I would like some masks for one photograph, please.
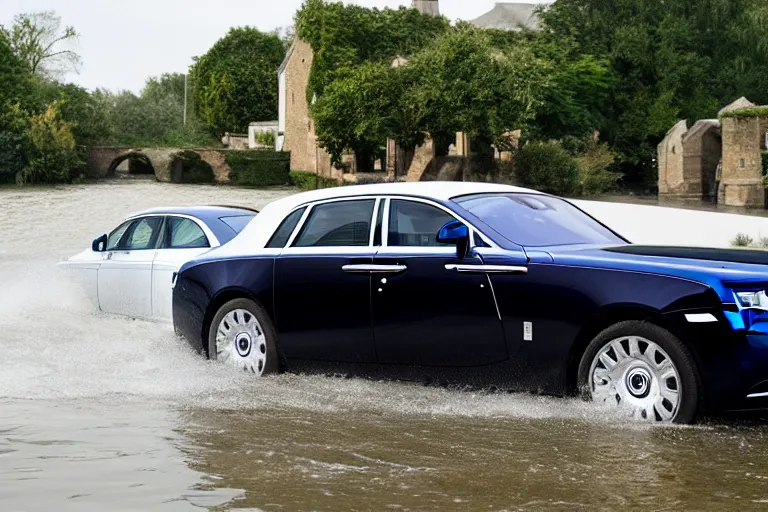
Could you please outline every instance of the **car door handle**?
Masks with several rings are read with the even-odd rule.
[[[527,274],[528,268],[524,266],[494,265],[446,264],[445,266],[446,270],[467,273],[483,273],[506,274]]]
[[[374,274],[383,273],[401,273],[408,269],[406,266],[401,264],[391,264],[387,265],[381,264],[350,264],[342,267],[342,271],[349,273]]]

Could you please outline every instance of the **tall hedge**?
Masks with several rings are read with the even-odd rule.
[[[258,151],[228,151],[224,153],[226,161],[231,169],[230,178],[233,184],[241,186],[252,186],[257,187],[286,185],[292,182],[289,175],[290,169],[290,152]]]

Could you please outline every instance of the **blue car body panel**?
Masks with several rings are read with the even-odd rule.
[[[279,333],[281,355],[293,369],[309,362],[385,367],[393,373],[427,374],[432,368],[442,375],[458,375],[462,380],[555,394],[573,392],[575,368],[586,345],[604,328],[621,319],[650,320],[669,330],[685,344],[698,366],[707,406],[715,410],[757,408],[768,404],[768,313],[740,308],[733,289],[764,289],[768,283],[768,253],[737,250],[647,247],[630,244],[523,247],[507,239],[456,202],[431,199],[467,220],[497,246],[476,248],[465,258],[443,252],[416,255],[390,247],[321,256],[272,253],[254,256],[205,254],[182,266],[174,294],[174,320],[176,327],[197,350],[204,349],[212,316],[228,297],[248,296],[265,306]],[[528,269],[523,275],[446,273],[446,264],[524,265]],[[408,272],[384,277],[343,273],[344,264],[407,264]],[[686,314],[711,314],[717,322],[691,323]],[[766,400],[746,399],[746,395],[766,392]],[[526,340],[526,322],[533,325],[532,335]]]

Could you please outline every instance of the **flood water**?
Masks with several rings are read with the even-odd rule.
[[[329,377],[285,375],[258,380],[204,361],[173,335],[171,326],[103,315],[53,266],[56,261],[88,247],[93,238],[115,226],[127,213],[147,207],[180,204],[238,204],[261,207],[289,190],[255,191],[220,187],[171,185],[139,181],[33,190],[0,189],[0,512],[32,511],[357,510],[590,510],[768,510],[768,429],[759,422],[711,421],[695,427],[641,427],[604,414],[579,401],[502,393],[458,391],[401,383]]]

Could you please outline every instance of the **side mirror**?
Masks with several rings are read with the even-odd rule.
[[[108,240],[108,236],[105,234],[93,240],[92,245],[92,250],[95,252],[105,252]]]
[[[467,256],[470,247],[469,234],[469,230],[467,226],[458,221],[452,221],[445,224],[440,230],[437,236],[438,243],[456,245],[458,257],[463,258]]]

